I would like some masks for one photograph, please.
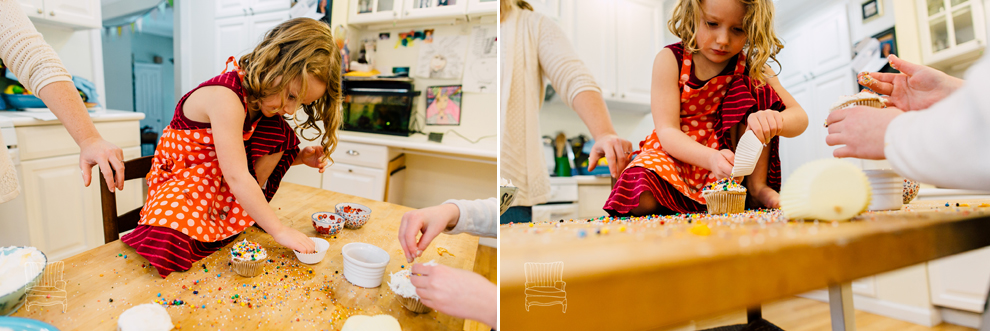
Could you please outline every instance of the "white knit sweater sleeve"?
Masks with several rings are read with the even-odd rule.
[[[529,18],[537,20],[534,25],[539,27],[537,50],[540,65],[544,74],[549,80],[566,105],[570,108],[572,100],[581,92],[589,90],[600,92],[601,91],[590,71],[578,56],[562,30],[555,22],[537,13],[530,13]]]
[[[896,117],[889,125],[885,133],[885,155],[896,172],[907,178],[946,188],[990,190],[990,92],[990,62],[985,56],[966,73],[966,81],[961,88],[941,101],[922,111],[910,111]]]
[[[470,200],[448,200],[444,202],[454,204],[459,208],[460,214],[458,222],[453,229],[444,232],[447,234],[453,234],[468,233],[476,236],[493,237],[497,236],[498,219],[499,213],[497,200],[493,197],[488,199]]]
[[[8,68],[28,90],[35,93],[48,84],[59,81],[71,81],[72,77],[63,65],[57,54],[36,29],[23,11],[19,2],[14,0],[0,0],[0,58]]]

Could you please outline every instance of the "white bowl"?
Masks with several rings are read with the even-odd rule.
[[[380,287],[386,268],[391,258],[386,251],[376,246],[365,243],[350,243],[343,246],[341,251],[344,259],[344,275],[347,280],[355,285],[368,288]]]
[[[25,279],[27,275],[23,270],[10,275],[11,279],[6,280],[11,282],[19,280],[24,280],[25,284],[7,293],[0,293],[0,316],[7,316],[17,311],[23,304],[28,292],[28,287],[36,283],[42,276],[47,265],[47,256],[41,251],[42,261],[37,261],[42,270],[36,276],[29,280]],[[26,247],[0,247],[0,255],[8,255]],[[22,266],[27,268],[28,266]]]
[[[293,250],[296,256],[302,263],[309,264],[315,264],[321,262],[325,255],[329,247],[329,243],[326,239],[319,238],[309,237],[314,243],[316,247],[316,253],[309,254],[303,253]]]

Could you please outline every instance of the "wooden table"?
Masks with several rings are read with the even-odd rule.
[[[951,201],[952,206],[919,202],[906,206],[902,211],[867,213],[850,222],[787,222],[781,219],[737,218],[698,218],[691,221],[632,221],[628,222],[570,221],[534,225],[503,225],[500,229],[500,298],[501,326],[507,330],[571,329],[578,330],[640,330],[663,327],[758,305],[765,302],[829,286],[834,288],[860,278],[990,245],[990,207],[977,207],[986,201]],[[565,314],[560,305],[525,309],[526,295],[524,263],[563,261],[567,306]],[[707,236],[701,228],[690,230],[702,222],[712,232]],[[968,203],[969,207],[955,207],[955,202]]]
[[[266,269],[267,273],[251,278],[240,277],[229,268],[229,246],[196,263],[190,271],[173,273],[165,279],[131,248],[118,240],[64,260],[68,297],[68,309],[63,313],[58,306],[22,308],[13,315],[41,320],[64,330],[115,330],[117,316],[132,306],[150,302],[182,300],[185,304],[167,306],[173,323],[181,329],[258,329],[339,330],[348,316],[387,314],[397,318],[404,330],[462,330],[465,320],[432,311],[425,314],[414,314],[402,307],[388,287],[389,274],[409,267],[396,237],[402,215],[413,208],[375,201],[290,183],[284,183],[270,204],[282,222],[310,236],[317,236],[309,217],[316,211],[333,211],[335,204],[342,202],[356,202],[372,208],[371,220],[359,230],[344,229],[334,238],[327,238],[331,245],[323,261],[314,265],[300,264],[290,250],[274,242],[271,236],[253,227],[240,236],[264,246],[273,262]],[[371,243],[384,249],[392,256],[381,287],[366,289],[351,284],[343,278],[341,247],[350,242]],[[473,270],[478,238],[467,235],[439,235],[416,262],[434,261],[451,267]],[[439,246],[453,254],[437,255]]]

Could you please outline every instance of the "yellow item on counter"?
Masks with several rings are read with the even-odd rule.
[[[377,70],[373,70],[371,71],[352,71],[344,74],[344,76],[363,77],[370,77],[379,75],[381,72]]]

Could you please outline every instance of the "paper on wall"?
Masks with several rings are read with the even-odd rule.
[[[433,43],[420,43],[419,56],[416,68],[416,75],[423,78],[444,79],[457,79],[461,77],[464,70],[465,60],[465,52],[467,48],[468,40],[468,36],[457,35],[453,36],[434,37]]]
[[[495,26],[475,26],[472,31],[471,38],[466,60],[466,66],[463,77],[463,90],[468,92],[487,93],[495,93],[496,73],[497,50],[496,43],[496,30]]]

